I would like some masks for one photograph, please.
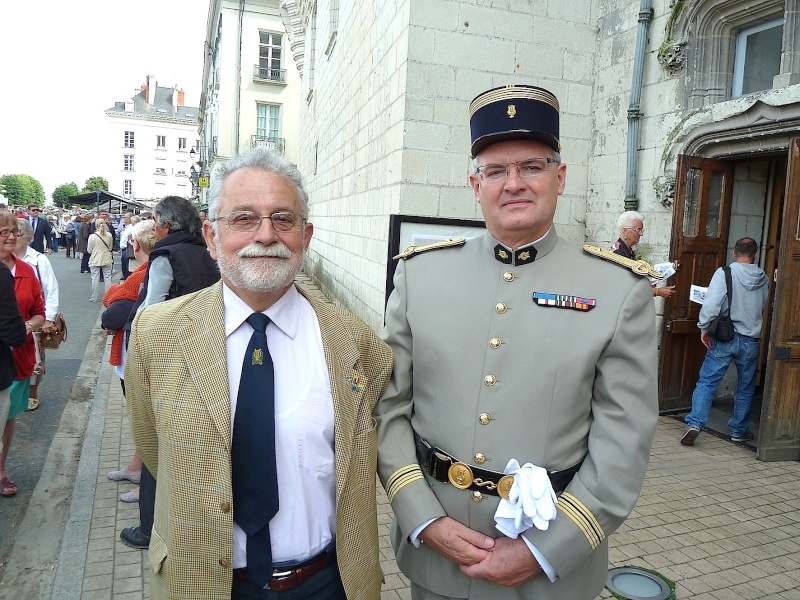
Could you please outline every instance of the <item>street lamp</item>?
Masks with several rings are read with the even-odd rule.
[[[195,161],[197,154],[194,148],[191,148],[189,152],[190,161],[193,163],[195,163]]]

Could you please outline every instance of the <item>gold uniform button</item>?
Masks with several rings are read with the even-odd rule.
[[[508,309],[507,305],[504,303],[498,303],[495,308],[496,312],[499,314],[504,314]]]
[[[483,425],[487,425],[491,422],[491,418],[490,414],[486,413],[482,413],[479,417],[479,422]]]
[[[479,491],[473,491],[471,495],[473,501],[477,503],[482,501],[483,497],[482,493]]]
[[[474,455],[474,462],[477,464],[484,464],[486,460],[486,456],[482,453],[479,452]]]
[[[226,557],[225,559],[224,557],[219,559],[219,565],[225,568],[227,568],[230,566],[230,562]]]
[[[231,506],[229,502],[227,501],[222,501],[220,505],[222,512],[226,514],[230,512]]]
[[[494,349],[495,349],[499,348],[502,343],[501,339],[499,338],[492,338],[489,343],[490,347]]]
[[[510,282],[514,280],[515,276],[513,272],[506,272],[503,274],[503,278],[506,282]]]
[[[484,384],[488,386],[493,386],[497,381],[496,377],[493,375],[486,375],[484,379]]]

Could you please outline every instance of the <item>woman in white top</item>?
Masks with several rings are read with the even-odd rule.
[[[40,331],[34,331],[33,333],[36,344],[36,364],[33,375],[30,379],[30,387],[28,405],[28,410],[34,410],[39,407],[38,386],[42,379],[45,372],[45,350],[41,348],[40,341],[42,332],[46,333],[53,328],[53,324],[59,311],[59,286],[52,266],[47,256],[35,250],[28,245],[33,238],[34,232],[29,222],[25,219],[18,219],[19,229],[20,234],[17,238],[14,255],[32,267],[43,289],[45,304],[45,322]]]
[[[95,231],[89,237],[87,251],[90,255],[89,262],[92,284],[92,296],[89,302],[98,302],[100,298],[98,294],[100,270],[103,270],[106,292],[111,283],[111,273],[113,262],[113,256],[112,252],[113,240],[111,233],[107,232],[105,221],[101,218],[95,219]]]

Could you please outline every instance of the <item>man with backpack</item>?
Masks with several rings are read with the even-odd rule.
[[[729,267],[717,268],[707,290],[699,316],[698,326],[701,331],[701,340],[707,351],[700,373],[700,377],[692,396],[692,410],[685,418],[687,427],[680,441],[682,445],[692,446],[707,422],[714,395],[731,362],[735,361],[737,372],[737,384],[734,402],[733,414],[728,423],[732,442],[746,442],[753,439],[753,435],[748,429],[752,401],[755,389],[759,354],[759,344],[762,333],[762,312],[769,295],[769,280],[764,272],[755,262],[758,246],[752,238],[746,237],[736,241],[733,254],[735,260]],[[730,341],[720,341],[711,337],[709,327],[713,320],[723,311],[727,311],[733,324],[734,336]],[[730,268],[731,292],[729,297],[725,270]]]

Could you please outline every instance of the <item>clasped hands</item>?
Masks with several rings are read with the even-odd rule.
[[[443,556],[460,565],[460,570],[469,577],[484,579],[500,585],[517,586],[532,579],[542,571],[536,559],[522,538],[513,539],[505,537],[494,539],[470,528],[449,517],[441,517],[428,525],[418,536],[421,540]]]

